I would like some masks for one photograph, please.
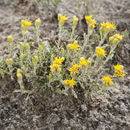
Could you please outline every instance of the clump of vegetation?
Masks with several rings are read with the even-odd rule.
[[[25,20],[21,20],[21,28],[23,36],[23,41],[19,41],[16,46],[13,42],[15,38],[13,36],[9,36],[8,39],[9,44],[8,48],[9,56],[3,56],[3,58],[0,62],[0,74],[3,78],[6,75],[10,75],[12,80],[16,79],[18,83],[20,88],[14,91],[15,92],[27,93],[28,95],[40,89],[46,93],[49,89],[53,94],[58,93],[68,95],[71,93],[75,98],[78,98],[76,88],[83,89],[84,97],[87,97],[87,94],[92,94],[95,92],[101,92],[105,89],[103,87],[114,86],[114,79],[120,77],[124,77],[125,73],[121,64],[113,65],[113,75],[109,75],[109,68],[105,68],[106,63],[111,60],[114,54],[116,48],[120,41],[122,40],[123,36],[117,33],[116,32],[116,26],[113,24],[108,22],[106,23],[101,23],[99,27],[99,33],[95,32],[96,22],[93,18],[92,20],[92,15],[85,16],[86,23],[88,24],[88,34],[84,33],[83,36],[84,36],[82,41],[78,41],[78,36],[76,33],[76,28],[79,20],[77,16],[73,16],[73,21],[72,32],[67,31],[64,27],[64,23],[70,18],[62,15],[63,14],[58,14],[59,36],[55,43],[50,43],[46,44],[45,41],[41,41],[39,34],[40,25],[42,23],[39,17],[36,21],[35,21],[34,27],[32,22]],[[35,39],[30,38],[29,33],[31,29],[35,32],[37,38]],[[32,88],[28,90],[25,82],[30,83]],[[66,42],[63,42],[63,37],[66,36]],[[18,53],[16,54],[15,52],[17,47]]]
[[[61,2],[61,0],[33,0],[37,3],[48,4],[57,4]]]

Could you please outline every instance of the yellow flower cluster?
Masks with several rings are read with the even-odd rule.
[[[19,43],[20,47],[19,45],[20,51],[30,50],[30,45],[27,43],[21,42]]]
[[[66,21],[67,21],[69,17],[63,16],[62,14],[58,14],[59,25],[63,25],[65,22]]]
[[[88,15],[90,16],[85,16],[85,19],[90,29],[91,28],[95,28],[96,22],[96,21],[92,19],[92,15]]]
[[[10,59],[6,59],[6,63],[9,67],[10,66],[13,64],[13,59],[11,57]]]
[[[32,25],[32,23],[26,20],[22,20],[21,24],[25,26],[29,26],[28,27]]]
[[[81,57],[79,62],[80,66],[84,68],[84,67],[88,67],[91,63],[91,59],[89,57],[87,61],[86,61],[84,57]]]
[[[59,57],[60,58],[56,57],[53,63],[53,64],[57,64],[61,65],[64,60],[64,57],[61,58]]]
[[[78,23],[79,19],[75,16],[73,16],[73,25],[75,28]]]
[[[104,49],[97,47],[96,48],[96,54],[97,56],[101,56],[105,57],[106,55],[106,53]]]
[[[54,60],[52,65],[50,65],[50,69],[51,67],[50,71],[54,72],[52,71],[59,72],[61,71],[61,65],[64,60],[63,56],[62,58],[58,57],[60,58],[56,57],[55,60]]]
[[[114,84],[110,76],[104,76],[102,79],[104,87],[105,86],[113,86]]]
[[[69,86],[73,88],[76,83],[76,81],[72,78],[73,79],[64,80],[63,83],[65,86]]]
[[[116,26],[115,28],[115,25],[108,22],[106,23],[102,23],[101,26],[100,31],[104,34],[106,34],[110,32],[111,31],[115,30]]]
[[[72,76],[79,73],[78,67],[79,69],[80,65],[79,65],[75,63],[74,63],[72,67],[72,68],[69,69],[70,73],[71,77]]]
[[[23,31],[27,31],[27,30],[29,27],[30,25],[31,27],[32,23],[26,20],[22,20],[21,23],[21,27]]]
[[[124,77],[125,76],[125,72],[123,70],[123,66],[119,64],[113,66],[114,68],[114,70],[115,76],[120,77]]]
[[[21,53],[20,55],[20,59],[23,59],[21,60],[25,59],[26,55],[26,54]]]
[[[74,41],[72,44],[68,44],[67,47],[67,49],[71,50],[76,51],[80,49],[80,46],[78,45],[78,41]]]
[[[116,35],[109,37],[109,41],[113,44],[111,45],[118,44],[121,39],[122,41],[122,35],[118,34],[114,34]]]
[[[56,72],[60,72],[61,70],[61,65],[57,64],[53,64],[51,65],[50,66],[51,69],[49,70],[53,72],[55,71]]]

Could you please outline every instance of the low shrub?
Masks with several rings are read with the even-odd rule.
[[[113,65],[113,74],[109,75],[109,68],[105,67],[109,60],[111,60],[115,52],[115,50],[120,41],[122,40],[123,36],[117,33],[116,26],[112,23],[107,22],[105,23],[101,23],[98,27],[96,21],[92,19],[92,15],[88,16],[85,16],[86,23],[88,24],[88,33],[83,33],[83,40],[78,40],[79,36],[77,35],[76,28],[78,24],[79,20],[76,16],[73,16],[73,21],[72,32],[70,32],[64,28],[64,23],[70,18],[58,13],[58,20],[59,30],[58,39],[54,43],[50,43],[41,39],[39,32],[41,21],[39,17],[35,22],[34,27],[32,22],[25,20],[21,20],[21,28],[23,36],[23,41],[19,41],[15,46],[13,36],[8,36],[8,49],[9,55],[2,58],[0,62],[0,74],[3,78],[6,75],[10,75],[11,79],[14,80],[16,79],[19,84],[19,88],[13,92],[18,92],[30,94],[37,91],[44,91],[45,93],[49,90],[52,94],[58,93],[67,95],[72,94],[76,98],[78,98],[77,92],[77,88],[83,90],[84,98],[91,95],[96,92],[97,93],[104,91],[104,87],[114,86],[114,80],[119,77],[124,77],[125,73],[121,64]],[[29,30],[33,30],[36,35],[36,39],[30,37]],[[28,90],[25,82],[31,84],[31,88]],[[95,31],[95,27],[97,28]]]

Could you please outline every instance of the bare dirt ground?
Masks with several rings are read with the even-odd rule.
[[[130,65],[130,44],[129,33],[128,39],[124,40],[122,44],[117,48],[116,53],[112,62],[116,63],[119,62],[123,64],[126,67],[127,75],[124,79],[117,81],[115,88],[108,88],[108,92],[103,95],[94,95],[91,105],[87,106],[85,101],[80,103],[71,97],[60,96],[58,95],[55,97],[51,97],[44,101],[42,95],[38,94],[31,95],[28,101],[25,100],[26,95],[14,94],[13,91],[19,85],[8,78],[3,80],[0,84],[0,130],[61,130],[130,130]],[[75,6],[77,1],[71,0],[64,0],[56,6],[46,6],[40,5],[38,6],[30,0],[1,0],[0,3],[0,57],[7,54],[7,35],[13,35],[15,39],[15,44],[22,39],[20,28],[20,21],[23,19],[28,19],[33,22],[36,18],[40,17],[42,21],[40,38],[52,39],[56,36],[58,31],[57,20],[57,14],[60,12],[70,17],[77,15],[81,19],[83,19],[83,16],[92,13],[97,21],[111,21],[116,23],[118,31],[130,30],[130,4],[129,0],[88,0],[88,4],[86,10],[79,13],[79,9]],[[84,32],[84,27],[88,27],[84,24],[82,27],[79,23],[80,28],[79,31]],[[69,27],[70,20],[66,25]]]

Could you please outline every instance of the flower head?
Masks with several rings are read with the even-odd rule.
[[[75,26],[75,28],[78,23],[79,19],[75,16],[73,16],[73,26]]]
[[[10,66],[13,64],[13,59],[11,57],[10,59],[6,59],[6,63],[9,67]]]
[[[116,35],[109,37],[109,41],[113,44],[111,45],[118,44],[121,39],[122,41],[122,35],[118,34],[114,34]]]
[[[39,59],[37,55],[36,54],[33,58],[32,56],[32,62],[34,63],[38,63]]]
[[[54,72],[60,72],[61,70],[61,66],[58,64],[53,64],[51,65],[50,66],[51,69],[49,70],[52,72],[56,71]]]
[[[32,25],[32,23],[26,20],[22,20],[21,24],[25,26],[29,26],[28,27]]]
[[[58,14],[59,25],[63,25],[65,22],[66,21],[67,21],[69,17],[63,16],[62,14]]]
[[[21,75],[22,70],[21,69],[17,69],[17,77],[18,79],[22,79],[22,73]]]
[[[72,44],[68,44],[67,47],[70,51],[71,50],[75,51],[79,50],[80,46],[78,45],[78,41],[74,41]]]
[[[97,56],[101,56],[105,57],[106,55],[106,53],[104,49],[97,47],[96,48],[96,54]]]
[[[42,52],[45,47],[45,43],[43,41],[38,47],[38,51],[40,52],[41,50]]]
[[[61,65],[64,60],[64,57],[61,58],[59,57],[60,58],[56,57],[53,63],[54,64],[56,64]]]
[[[123,70],[123,66],[119,64],[115,65],[113,65],[114,69],[114,72],[115,76],[120,77],[124,77],[125,76],[125,72]]]
[[[85,60],[85,58],[81,57],[79,63],[80,61],[80,66],[83,67],[88,67],[91,63],[91,59],[89,57],[88,60]]]
[[[35,26],[39,28],[41,24],[41,19],[39,18],[35,20]]]
[[[23,59],[21,60],[25,59],[26,55],[26,54],[21,53],[20,55],[20,59]]]
[[[115,25],[108,22],[106,23],[102,23],[101,26],[100,31],[104,34],[106,34],[114,30],[115,30],[116,26],[115,28]]]
[[[79,65],[75,63],[74,63],[72,67],[72,68],[69,69],[70,73],[71,77],[72,76],[79,73],[78,67],[79,69],[80,65]]]
[[[91,28],[95,28],[96,22],[93,18],[92,20],[92,15],[88,15],[90,16],[85,16],[85,19],[90,29]]]
[[[15,40],[14,39],[11,35],[9,36],[8,37],[8,42],[11,43]]]
[[[110,76],[104,76],[102,79],[103,85],[106,86],[113,86],[114,84]]]
[[[28,43],[20,42],[19,45],[20,52],[26,51],[30,50],[30,45]]]
[[[76,81],[72,78],[73,79],[64,80],[63,83],[65,86],[69,86],[73,88],[76,83]]]
[[[21,27],[23,31],[27,31],[27,30],[29,27],[30,25],[31,27],[32,23],[26,20],[22,20],[21,25]]]

